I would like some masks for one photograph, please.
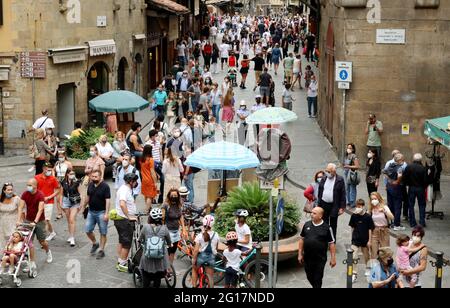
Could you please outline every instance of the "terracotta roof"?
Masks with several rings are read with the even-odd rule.
[[[174,1],[168,0],[151,0],[150,2],[149,0],[149,5],[154,5],[159,8],[176,14],[186,14],[190,12],[190,9]]]

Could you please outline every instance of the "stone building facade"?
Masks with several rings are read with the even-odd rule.
[[[319,103],[320,113],[319,122],[324,133],[338,152],[342,154],[342,144],[355,142],[360,158],[364,160],[366,148],[366,137],[364,133],[369,114],[374,112],[384,125],[384,133],[382,137],[384,162],[389,158],[391,150],[398,148],[411,160],[413,153],[431,150],[423,133],[425,119],[450,115],[450,5],[450,1],[428,0],[368,0],[329,0],[321,2],[320,44],[320,84]],[[345,134],[341,119],[343,104],[343,90],[338,89],[335,70],[335,61],[353,61],[353,80],[350,89],[346,91]],[[402,124],[409,124],[409,134],[402,134]],[[445,162],[448,171],[449,161],[448,157]]]
[[[88,100],[104,92],[117,89],[130,90],[146,96],[148,90],[146,86],[146,5],[144,0],[101,0],[95,1],[75,0],[46,1],[42,0],[2,0],[2,11],[3,23],[0,27],[0,72],[1,110],[3,119],[1,126],[6,153],[24,152],[31,139],[26,130],[32,125],[34,119],[40,117],[41,110],[47,109],[56,126],[56,132],[61,136],[70,133],[76,121],[85,123],[99,120],[97,115],[88,112]],[[27,54],[21,52],[37,52],[45,54],[42,68],[45,69],[45,78],[37,78],[33,79],[22,76]]]

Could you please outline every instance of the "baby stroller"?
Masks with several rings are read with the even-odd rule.
[[[133,282],[136,288],[143,288],[143,280],[141,271],[139,267],[141,259],[144,253],[144,249],[143,245],[139,242],[139,238],[143,227],[142,220],[141,222],[141,218],[149,215],[141,213],[136,215],[137,219],[133,236],[132,246],[130,252],[130,258],[128,261],[128,270],[133,276]],[[171,273],[166,275],[164,278],[168,288],[176,288],[176,272],[172,264],[171,266]]]
[[[238,72],[236,68],[232,67],[228,70],[228,75],[227,75],[231,82],[233,88],[238,86],[237,80],[237,76]]]
[[[32,237],[35,230],[34,226],[27,224],[23,224],[18,227],[14,233],[19,232],[23,237],[23,246],[20,252],[14,252],[18,259],[15,265],[14,272],[11,274],[3,274],[12,277],[13,283],[19,288],[22,284],[22,280],[18,276],[21,269],[24,264],[29,269],[28,276],[30,278],[37,278],[37,273],[36,269],[31,268],[29,261],[30,255],[30,247],[32,244]],[[3,257],[8,256],[12,253],[5,250],[3,253]],[[4,282],[0,276],[0,278],[0,285]],[[8,242],[9,244],[12,240],[12,235]]]

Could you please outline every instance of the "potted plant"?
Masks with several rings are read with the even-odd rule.
[[[247,219],[247,223],[252,231],[252,238],[262,240],[264,248],[268,246],[269,234],[269,199],[271,196],[270,191],[261,190],[257,182],[247,183],[242,186],[236,188],[230,192],[226,202],[220,205],[216,212],[216,222],[215,229],[223,238],[227,232],[235,229],[235,218],[234,213],[239,209],[247,209],[250,215]],[[298,227],[300,222],[301,214],[300,208],[295,200],[286,193],[282,193],[285,200],[284,227],[283,232],[280,236],[280,245],[290,245],[292,248],[280,246],[280,251],[284,251],[290,257],[295,255],[298,246],[292,244],[298,242]],[[274,214],[274,227],[276,221],[275,212]],[[274,200],[274,211],[276,207],[276,200]],[[263,248],[263,255],[265,250]]]
[[[106,132],[104,128],[93,127],[85,130],[77,137],[73,137],[65,141],[65,144],[64,144],[68,158],[72,163],[74,168],[77,173],[84,173],[85,162],[89,157],[90,147],[97,144],[100,136],[103,135],[107,135],[110,143],[114,142],[113,141],[113,136]]]

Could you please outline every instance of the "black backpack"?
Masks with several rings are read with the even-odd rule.
[[[398,172],[401,167],[401,166],[394,162],[395,163],[391,163],[386,170],[385,173],[390,180],[396,181],[398,178]]]

